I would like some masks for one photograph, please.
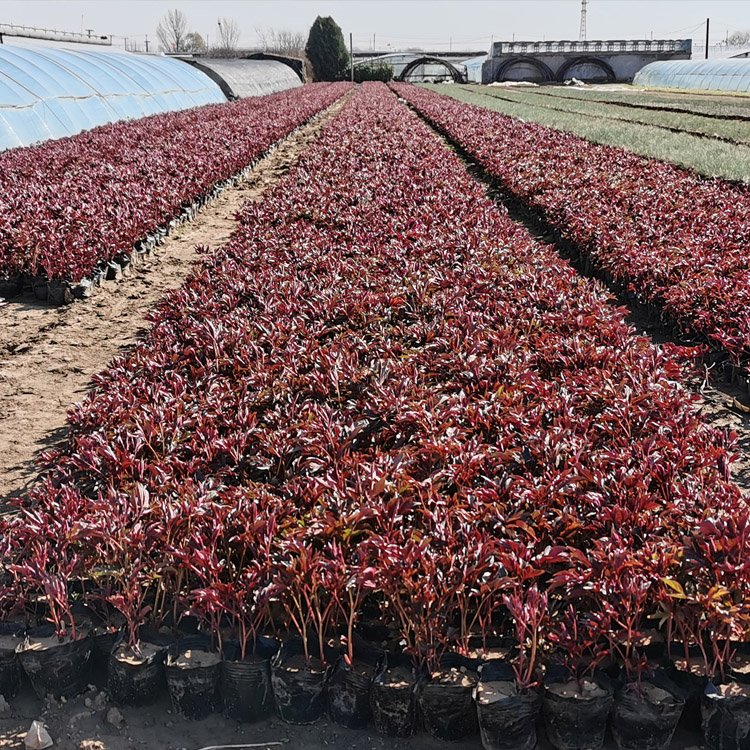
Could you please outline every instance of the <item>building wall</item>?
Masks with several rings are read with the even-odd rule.
[[[574,77],[584,80],[610,80],[614,82],[630,82],[641,68],[650,63],[660,60],[687,60],[691,56],[691,40],[605,40],[589,42],[498,42],[493,44],[491,55],[482,63],[481,82],[487,84],[500,80],[564,81]]]

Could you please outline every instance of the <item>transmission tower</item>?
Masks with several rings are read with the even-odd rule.
[[[587,33],[586,30],[586,21],[588,0],[581,0],[580,28],[579,33],[579,41],[585,41]]]

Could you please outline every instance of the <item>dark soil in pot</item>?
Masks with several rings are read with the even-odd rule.
[[[543,695],[543,712],[546,731],[550,743],[558,750],[600,750],[603,745],[609,715],[613,702],[613,687],[602,679],[578,680],[551,682],[545,685]]]
[[[733,681],[744,684],[750,684],[750,654],[747,649],[747,644],[741,644],[741,648],[738,648],[729,665],[728,675]]]
[[[142,638],[136,651],[132,650],[124,639],[117,643],[110,655],[107,679],[107,692],[114,703],[120,705],[145,705],[154,702],[165,688],[165,674],[164,663],[168,649],[168,643],[163,641],[155,642]]]
[[[0,626],[0,693],[6,700],[15,696],[17,692],[20,678],[20,667],[16,650],[21,643],[25,629],[23,625],[3,622]]]
[[[666,750],[669,746],[676,727],[684,708],[684,697],[676,686],[672,690],[663,684],[659,686],[643,680],[640,685],[628,684],[618,689],[615,694],[612,719],[612,733],[618,748],[622,750]]]
[[[701,709],[703,742],[706,750],[750,750],[750,685],[733,681],[718,686],[708,683],[702,699]]]
[[[469,640],[469,650],[468,655],[478,663],[483,665],[492,664],[506,663],[513,652],[517,650],[517,646],[512,638],[504,637],[493,637],[484,639],[475,637]]]
[[[519,691],[514,680],[485,680],[484,675],[476,689],[475,700],[482,745],[485,750],[532,750],[537,744],[536,722],[541,708],[542,701],[540,693],[536,690]]]
[[[221,657],[202,636],[190,636],[183,639],[171,649],[166,658],[166,676],[169,693],[174,711],[184,717],[191,719],[204,719],[217,709],[219,701],[219,685],[221,673]]]
[[[220,692],[223,702],[225,716],[240,722],[254,722],[272,713],[274,705],[270,674],[270,661],[278,649],[278,643],[273,639],[258,640],[254,647],[249,647],[249,653],[241,660],[238,643],[234,648],[224,648],[224,659],[221,664]]]
[[[438,739],[452,741],[462,739],[475,733],[477,729],[477,717],[474,705],[473,693],[478,681],[477,672],[456,667],[445,667],[432,675],[430,680],[425,682],[418,694],[418,703],[425,728],[429,734]]]
[[[370,694],[370,704],[374,725],[379,734],[390,737],[407,738],[414,733],[416,722],[416,692],[418,683],[411,668],[404,665],[399,665],[389,668],[385,663],[374,679]]]
[[[18,659],[38,698],[42,699],[48,694],[68,698],[82,693],[87,687],[90,681],[90,673],[91,641],[87,633],[79,633],[77,639],[60,641],[50,627],[43,626],[29,630],[26,639],[17,646]]]

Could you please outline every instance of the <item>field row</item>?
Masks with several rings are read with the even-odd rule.
[[[0,154],[0,280],[26,275],[75,283],[91,276],[104,262],[133,253],[135,245],[159,228],[164,229],[181,211],[203,197],[217,184],[241,172],[264,154],[275,143],[339,98],[348,88],[348,84],[317,84],[265,97],[159,115],[135,121],[115,123],[29,148],[14,149]]]
[[[730,667],[731,641],[745,635],[749,518],[738,491],[729,481],[727,439],[700,422],[686,392],[673,382],[678,369],[632,331],[601,286],[583,279],[495,206],[438,137],[382,84],[363,85],[264,202],[247,205],[237,233],[153,313],[153,328],[138,346],[99,375],[85,403],[72,414],[68,446],[45,454],[46,476],[4,530],[4,614],[9,617],[43,598],[60,637],[73,634],[75,591],[110,622],[124,621],[127,642],[137,657],[142,626],[192,614],[219,644],[236,638],[245,657],[260,633],[301,639],[310,685],[322,695],[331,639],[343,646],[345,671],[360,662],[353,633],[373,619],[393,633],[411,664],[438,684],[457,679],[446,667],[445,654],[465,655],[497,636],[516,644],[507,663],[520,702],[540,680],[542,664],[558,664],[576,678],[591,677],[600,665],[622,669],[623,683],[637,683],[649,669],[643,642],[658,615],[681,648],[711,642],[703,669],[719,677]],[[419,692],[424,720],[435,734],[471,731],[475,674],[469,671],[463,684],[471,711],[441,727],[430,724],[429,688]],[[456,120],[449,100],[400,86],[399,91],[426,109],[436,105]],[[373,674],[364,669],[359,690],[368,696]],[[479,689],[479,716],[490,710]],[[615,701],[615,727],[624,726]]]
[[[504,188],[527,205],[541,212],[550,224],[591,258],[595,267],[643,302],[659,306],[668,320],[674,321],[685,333],[702,335],[713,346],[731,354],[736,362],[745,362],[750,356],[750,260],[750,189],[717,180],[707,180],[671,165],[641,157],[622,149],[593,144],[576,136],[514,119],[422,89],[401,85],[394,88],[451,139],[462,146]]]
[[[595,143],[609,146],[622,147],[647,158],[664,160],[696,171],[708,177],[719,177],[740,182],[750,182],[750,147],[747,143],[747,124],[743,122],[726,122],[702,119],[699,134],[690,133],[691,128],[696,128],[696,120],[687,121],[688,114],[676,114],[678,121],[673,121],[667,113],[654,112],[650,117],[667,118],[650,124],[636,120],[647,120],[650,111],[618,108],[604,116],[592,116],[596,107],[609,106],[551,94],[473,86],[441,85],[430,88],[467,103],[500,112],[508,116],[536,123],[579,136]],[[740,141],[735,143],[708,137],[714,124],[731,140]],[[564,107],[572,111],[558,111]]]
[[[647,91],[634,88],[625,88],[618,90],[598,87],[581,89],[574,87],[545,87],[538,92],[549,96],[606,103],[615,106],[700,116],[717,119],[741,121],[750,121],[750,98],[735,95],[704,93]]]
[[[679,111],[625,106],[574,96],[553,95],[534,89],[500,89],[488,87],[474,90],[489,96],[506,100],[511,102],[549,109],[561,113],[582,115],[586,118],[610,120],[659,128],[674,132],[687,134],[739,144],[750,145],[750,128],[745,121],[718,119]]]

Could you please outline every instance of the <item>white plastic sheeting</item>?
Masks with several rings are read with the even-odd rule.
[[[221,87],[227,98],[236,99],[266,95],[303,85],[302,81],[293,68],[278,60],[244,59],[222,59],[200,58],[187,61],[211,77]]]
[[[633,81],[634,85],[657,88],[688,89],[746,93],[750,92],[750,59],[731,59],[675,61],[662,61],[648,64],[637,73]]]
[[[154,55],[137,55],[123,52],[62,48],[17,46],[0,44],[0,151],[77,133],[106,123],[226,101],[220,87],[204,74],[181,61]]]

